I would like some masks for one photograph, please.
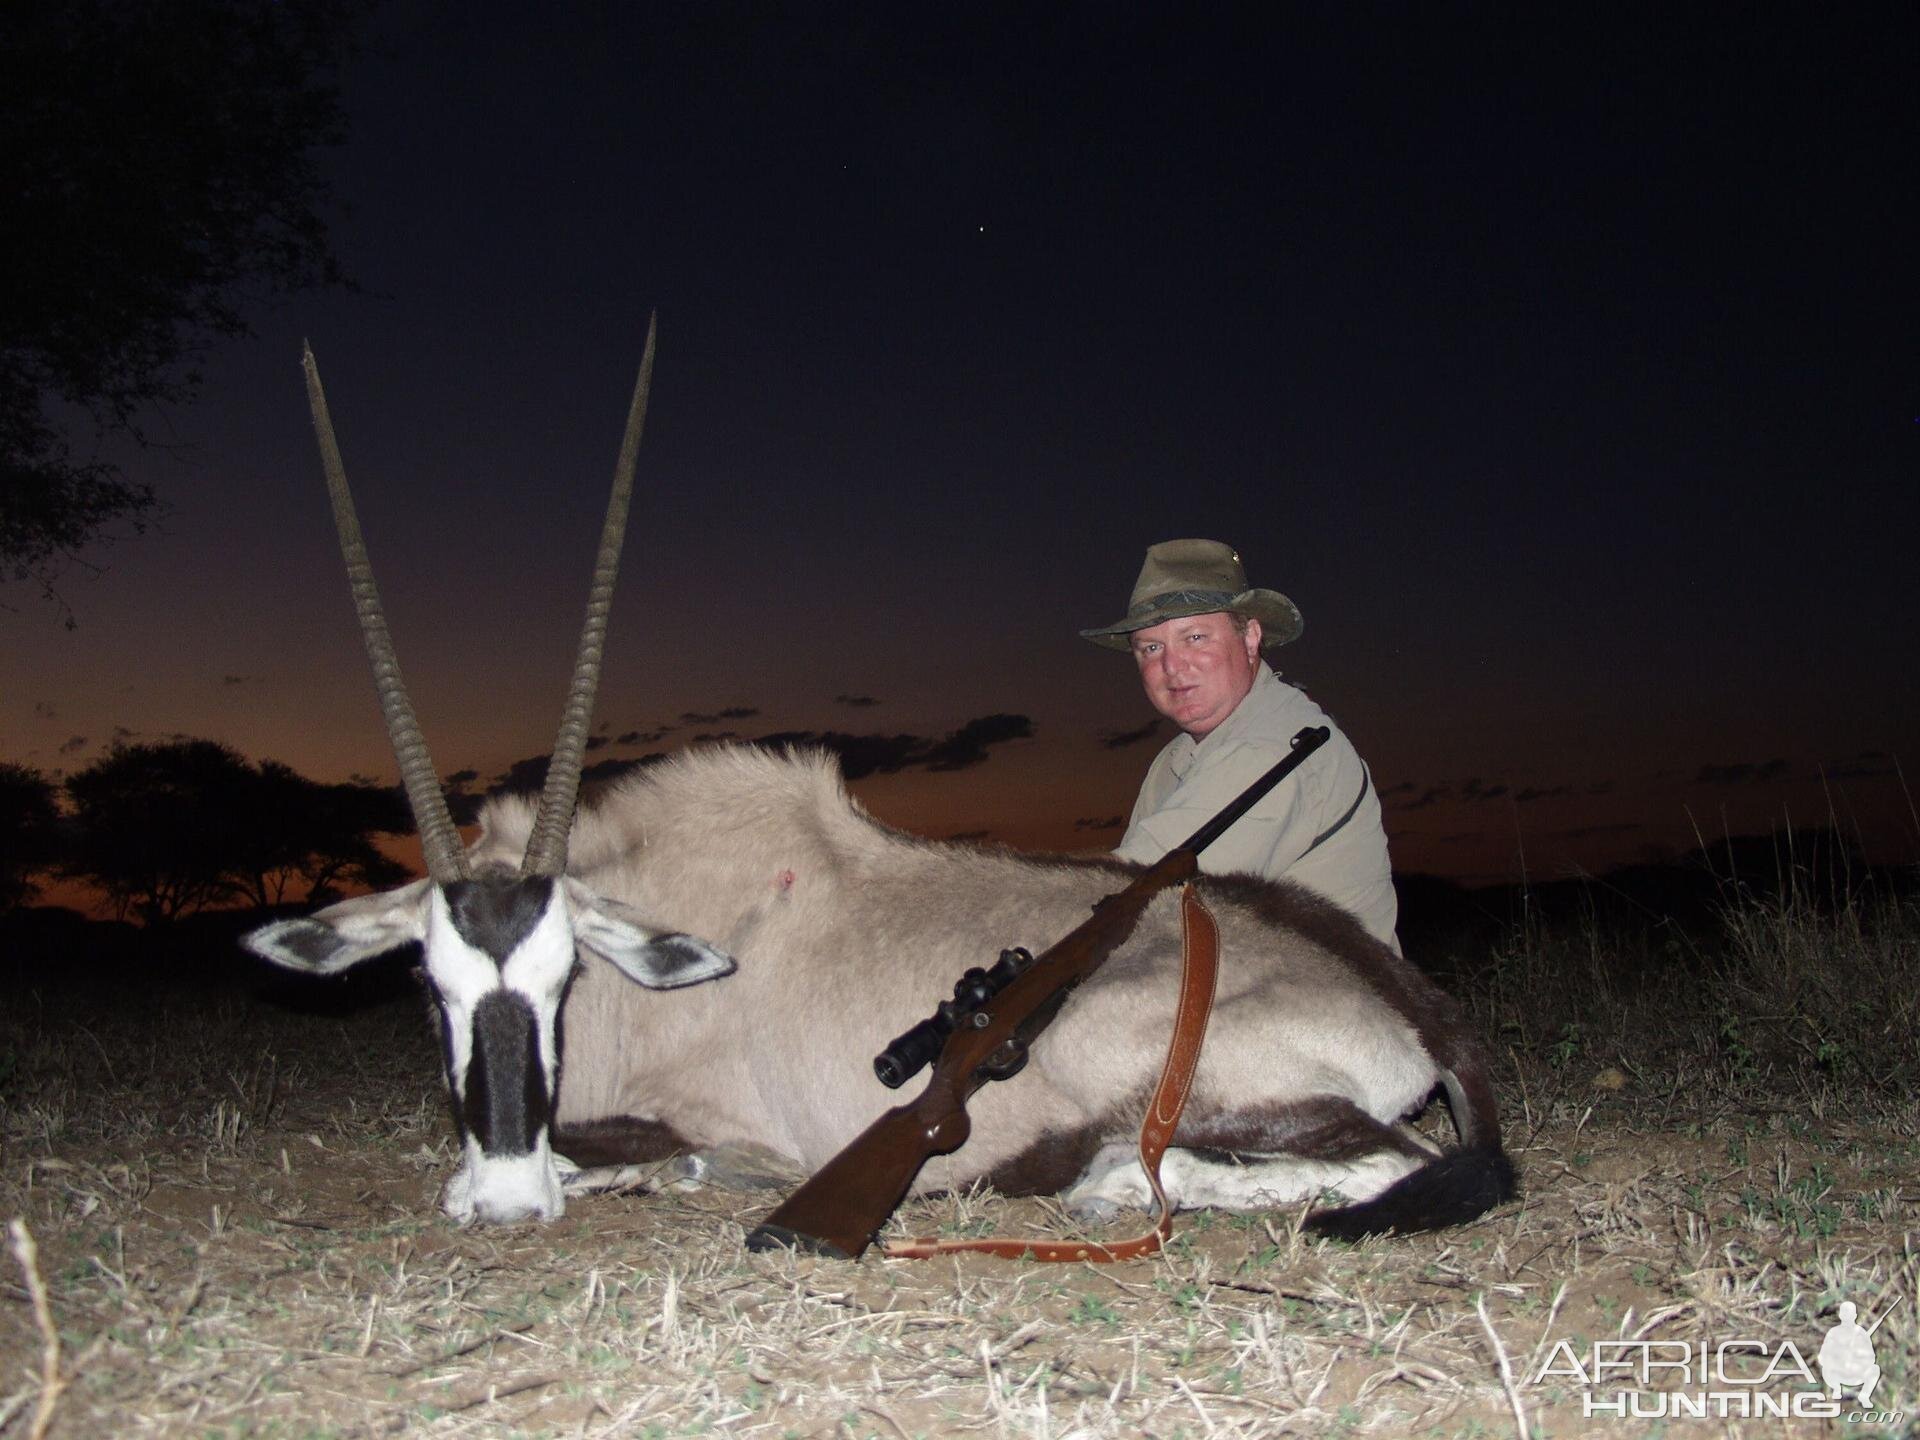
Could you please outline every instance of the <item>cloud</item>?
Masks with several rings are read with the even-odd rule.
[[[1565,785],[1550,787],[1525,787],[1516,792],[1514,798],[1517,803],[1529,803],[1537,800],[1561,797],[1572,793],[1572,787]]]
[[[1161,730],[1161,721],[1157,717],[1137,728],[1130,730],[1105,730],[1100,733],[1100,743],[1103,748],[1114,750],[1122,749],[1155,738]]]
[[[49,702],[41,701],[35,701],[33,707],[33,713],[36,717],[46,719],[56,718],[56,712],[54,708]]]
[[[446,777],[445,784],[450,808],[457,824],[472,824],[477,820],[480,807],[487,799],[513,794],[536,795],[543,791],[551,757],[543,754],[515,761],[477,794],[467,788],[479,778],[477,770],[467,769]],[[639,757],[610,758],[582,766],[581,779],[583,785],[603,784],[665,759],[664,754],[651,754]]]
[[[656,744],[672,731],[679,728],[673,724],[649,730],[634,729],[624,732],[617,736],[614,743],[624,746]]]
[[[1574,840],[1616,835],[1641,831],[1645,827],[1639,822],[1614,822],[1573,828],[1551,832],[1549,838],[1559,840]]]
[[[585,742],[584,749],[589,752],[603,748],[611,742],[603,735],[597,734],[588,737]]]
[[[788,731],[762,735],[758,743],[773,746],[819,747],[839,756],[843,773],[849,781],[879,773],[896,773],[914,764],[931,742],[922,737],[907,735],[854,734],[836,731]]]
[[[546,752],[511,762],[505,771],[494,777],[487,791],[488,795],[507,793],[534,793],[543,788],[551,757]]]
[[[1456,787],[1445,785],[1430,785],[1411,800],[1398,804],[1394,807],[1402,811],[1422,809],[1444,801],[1454,800],[1476,802],[1498,799],[1508,795],[1510,789],[1505,783],[1485,784],[1477,777],[1471,777]],[[1389,795],[1412,792],[1416,787],[1410,782],[1404,782],[1383,793],[1383,800]]]
[[[990,746],[1033,736],[1032,721],[1025,715],[1000,713],[972,719],[940,740],[909,734],[857,734],[835,731],[791,731],[762,735],[758,743],[769,745],[814,746],[832,751],[839,757],[846,779],[855,780],[874,774],[889,774],[916,767],[937,771],[955,771],[986,763]]]
[[[541,755],[514,762],[482,792],[475,794],[464,792],[463,786],[477,776],[475,771],[467,770],[448,778],[448,800],[457,824],[471,824],[477,820],[480,807],[487,800],[510,794],[538,795],[544,787],[550,757]],[[582,766],[581,777],[582,786],[603,786],[634,772],[670,759],[669,753],[652,753],[644,756],[606,759]]]
[[[88,737],[81,735],[73,735],[59,745],[58,753],[64,756],[76,754],[88,745]]]
[[[905,734],[858,734],[836,731],[787,731],[758,736],[754,743],[773,747],[820,747],[838,755],[845,778],[852,780],[914,768],[943,771],[971,768],[988,760],[990,747],[1033,735],[1032,721],[1025,715],[996,714],[974,718],[941,739]],[[495,795],[539,792],[544,785],[551,757],[544,753],[517,760],[493,778],[482,794],[469,794],[466,789],[479,777],[473,769],[459,772],[445,779],[457,823],[471,823],[480,802]],[[603,760],[583,768],[583,783],[605,782],[667,758],[665,754],[655,753],[633,758]],[[689,743],[706,744],[740,740],[737,731],[696,732]]]
[[[662,762],[668,758],[665,753],[653,753],[645,756],[621,759],[607,759],[582,768],[582,785],[592,785],[609,783],[634,772]]]
[[[1785,777],[1791,770],[1791,763],[1781,757],[1757,764],[1737,763],[1724,765],[1712,764],[1703,765],[1694,777],[1695,783],[1725,786],[1773,781]]]
[[[1879,778],[1899,773],[1891,755],[1882,750],[1870,749],[1861,752],[1851,760],[1825,772],[1828,779],[1850,779]]]
[[[457,827],[476,823],[480,805],[485,796],[471,792],[468,787],[480,778],[477,770],[468,767],[443,778],[442,787],[451,817]],[[373,783],[361,777],[351,777],[360,783]]]
[[[1861,762],[1851,762],[1825,772],[1827,778],[1838,780],[1874,778],[1880,778],[1896,774],[1895,766],[1885,763]]]
[[[683,724],[710,724],[724,720],[737,720],[757,716],[760,712],[757,707],[737,706],[723,709],[713,713],[683,712],[679,718]]]
[[[1380,802],[1392,804],[1396,810],[1423,810],[1432,804],[1439,804],[1443,801],[1501,801],[1510,791],[1505,782],[1487,786],[1476,775],[1456,785],[1428,785],[1427,789],[1420,789],[1410,780],[1401,781],[1391,789],[1380,790]],[[1567,793],[1567,787],[1563,785],[1554,789],[1526,789],[1514,797],[1515,801],[1537,801],[1545,797]],[[1402,795],[1413,795],[1412,801],[1402,801]]]
[[[226,687],[232,687],[252,683],[259,683],[264,677],[235,674],[224,674],[221,678],[221,684]]]
[[[968,768],[983,763],[989,758],[986,752],[988,746],[1033,737],[1031,718],[1020,714],[997,713],[968,721],[959,729],[931,748],[923,762],[931,771],[950,771]]]
[[[834,697],[834,703],[856,708],[868,708],[876,706],[882,703],[877,699],[867,695],[840,694]]]

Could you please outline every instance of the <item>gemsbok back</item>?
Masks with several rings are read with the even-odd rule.
[[[631,774],[576,818],[580,773],[655,352],[650,328],[604,528],[573,680],[542,796],[490,802],[474,847],[464,852],[397,671],[312,355],[305,357],[309,396],[345,558],[383,709],[426,855],[428,879],[258,929],[246,942],[260,956],[300,971],[331,974],[409,942],[421,940],[464,1157],[443,1204],[458,1222],[555,1218],[564,1208],[562,1155],[633,1162],[763,1154],[810,1172],[897,1098],[874,1078],[872,1054],[926,1013],[963,971],[1014,945],[1043,950],[1132,872],[1120,862],[1022,857],[1000,848],[919,840],[874,822],[849,795],[830,756],[732,745],[691,752]],[[1487,1065],[1463,1015],[1444,993],[1343,911],[1296,886],[1231,875],[1198,882],[1222,930],[1219,995],[1188,1107],[1162,1171],[1171,1204],[1257,1208],[1335,1198],[1307,1221],[1314,1232],[1345,1237],[1463,1224],[1514,1193]],[[1041,1038],[1022,1073],[975,1096],[972,1140],[921,1172],[920,1192],[987,1182],[1011,1194],[1055,1193],[1086,1218],[1150,1202],[1131,1140],[1169,1031],[1181,964],[1177,897],[1168,893]],[[1460,1142],[1444,1151],[1402,1124],[1441,1092]]]

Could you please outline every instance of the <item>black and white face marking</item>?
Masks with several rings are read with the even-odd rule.
[[[537,926],[552,899],[555,883],[550,877],[499,876],[450,882],[441,888],[449,919],[464,942],[502,967]]]
[[[274,964],[312,975],[333,975],[409,942],[423,943],[427,977],[439,1015],[443,1057],[465,1159],[448,1186],[442,1208],[459,1223],[556,1218],[565,1209],[550,1137],[558,1079],[558,1016],[579,950],[596,956],[642,987],[666,990],[705,983],[733,972],[733,958],[694,936],[653,928],[640,914],[571,877],[562,882],[500,870],[441,886],[424,879],[392,891],[345,900],[307,917],[273,922],[245,937],[247,947]]]
[[[476,1139],[483,1153],[492,1157],[530,1154],[552,1122],[551,1098],[540,1057],[538,1017],[523,997],[496,990],[483,997],[473,1015],[473,1048],[462,1091],[461,1129]]]
[[[465,1164],[448,1188],[445,1209],[458,1222],[556,1218],[565,1208],[549,1144],[558,1069],[555,1021],[575,959],[573,931],[563,891],[552,879],[501,874],[450,883],[433,892],[425,946],[427,972],[443,1015],[447,1069],[464,1138]]]

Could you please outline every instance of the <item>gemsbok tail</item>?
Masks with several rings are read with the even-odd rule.
[[[1310,1216],[1304,1227],[1307,1233],[1350,1241],[1392,1232],[1404,1235],[1468,1223],[1518,1193],[1514,1169],[1502,1147],[1490,1078],[1478,1056],[1464,1056],[1440,1073],[1461,1146],[1432,1158],[1370,1200]]]

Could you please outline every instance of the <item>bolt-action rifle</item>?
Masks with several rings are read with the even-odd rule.
[[[840,1258],[858,1258],[897,1208],[926,1160],[959,1149],[971,1132],[966,1103],[984,1082],[1011,1078],[1024,1066],[1032,1043],[1056,1017],[1069,995],[1128,939],[1149,903],[1161,891],[1195,876],[1199,854],[1328,740],[1329,730],[1325,726],[1304,728],[1292,738],[1290,753],[1184,842],[1136,877],[1126,888],[1098,902],[1091,917],[1037,958],[1022,950],[1006,950],[992,970],[971,969],[934,1015],[897,1038],[874,1062],[881,1081],[896,1089],[932,1059],[933,1076],[920,1096],[881,1115],[790,1196],[746,1237],[754,1251],[789,1246]]]

